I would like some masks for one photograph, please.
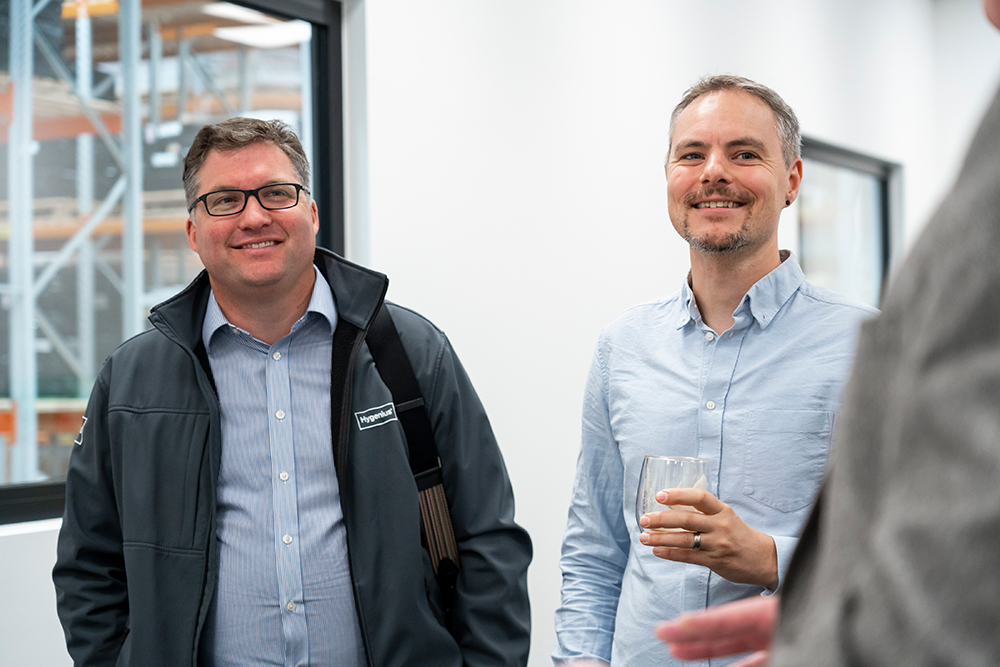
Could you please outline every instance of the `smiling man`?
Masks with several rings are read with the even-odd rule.
[[[773,90],[741,77],[715,75],[690,88],[673,112],[666,168],[668,209],[674,228],[690,245],[691,270],[679,293],[628,309],[605,328],[599,339],[585,393],[581,449],[562,552],[562,604],[556,615],[558,644],[552,658],[558,663],[588,659],[635,667],[670,664],[652,633],[657,619],[777,589],[820,482],[841,389],[849,371],[858,323],[876,311],[808,283],[791,252],[778,249],[777,230],[780,213],[796,199],[802,177],[799,126],[793,111]],[[708,490],[669,490],[663,504],[692,506],[700,512],[659,512],[641,518],[645,529],[684,529],[679,532],[642,532],[635,518],[636,491],[643,457],[648,454],[709,458]]]
[[[202,128],[185,159],[183,179],[190,213],[186,235],[206,268],[184,291],[151,310],[151,329],[127,341],[107,359],[90,397],[80,444],[72,453],[54,579],[69,650],[76,665],[186,666],[524,666],[530,633],[525,571],[532,555],[529,538],[514,521],[511,487],[485,412],[445,335],[417,313],[387,305],[416,378],[433,431],[462,567],[455,583],[438,579],[422,543],[420,501],[396,407],[366,342],[368,330],[384,302],[387,278],[314,246],[319,216],[308,188],[309,166],[298,138],[283,123],[238,118]]]

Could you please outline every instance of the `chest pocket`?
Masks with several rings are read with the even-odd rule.
[[[811,505],[819,487],[828,456],[834,413],[827,411],[795,410],[763,410],[750,412],[744,446],[744,495],[762,504],[782,512],[791,512]]]

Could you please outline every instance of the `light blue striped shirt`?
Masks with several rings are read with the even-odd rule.
[[[317,270],[315,285],[306,314],[294,324],[289,334],[270,346],[228,323],[213,295],[208,304],[202,333],[222,408],[222,457],[218,482],[216,531],[220,547],[219,581],[200,644],[199,664],[221,667],[340,665],[353,667],[365,664],[349,572],[345,531],[332,452],[330,410],[331,336],[338,320],[331,288]]]
[[[735,323],[725,332],[715,332],[703,322],[688,284],[672,296],[633,307],[612,321],[600,336],[585,391],[581,448],[562,554],[562,605],[556,613],[557,647],[552,656],[557,661],[589,656],[627,667],[727,664],[731,659],[685,664],[674,659],[652,633],[656,622],[690,611],[765,592],[761,587],[731,583],[704,567],[662,560],[640,543],[634,508],[642,458],[648,454],[704,457],[711,460],[710,488],[749,525],[773,537],[777,550],[779,577],[783,575],[823,474],[840,393],[850,369],[859,322],[876,311],[807,282],[794,257],[790,257],[751,287],[734,313]]]

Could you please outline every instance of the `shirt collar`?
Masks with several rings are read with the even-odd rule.
[[[755,283],[746,294],[733,314],[736,321],[734,328],[741,328],[749,323],[747,317],[752,317],[762,328],[766,328],[781,308],[805,281],[805,277],[794,255],[788,250],[780,250],[781,264]],[[701,316],[690,285],[690,271],[682,286],[675,328],[681,328],[692,321],[701,322]]]
[[[314,264],[315,279],[314,285],[306,313],[292,326],[293,332],[305,319],[309,313],[316,313],[325,319],[329,325],[331,334],[335,330],[338,317],[334,298],[330,286]],[[234,327],[229,323],[218,304],[213,291],[210,290],[202,331],[202,340],[207,350],[216,331],[223,327]]]

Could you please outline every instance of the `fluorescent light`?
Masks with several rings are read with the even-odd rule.
[[[236,5],[226,2],[217,2],[206,5],[202,9],[203,13],[215,17],[237,21],[242,23],[259,25],[281,23],[282,21],[255,10]]]
[[[304,42],[311,38],[311,23],[297,20],[269,25],[260,25],[216,28],[212,33],[218,38],[261,49],[277,48],[290,46]]]

